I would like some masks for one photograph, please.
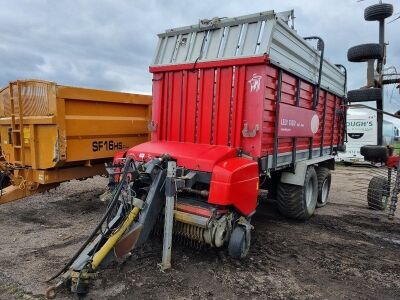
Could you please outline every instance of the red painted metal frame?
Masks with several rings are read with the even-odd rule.
[[[296,106],[296,95],[299,94],[298,107],[311,111],[315,89],[315,85],[302,80],[297,85],[298,77],[282,71],[282,82],[279,88],[278,76],[279,68],[270,64],[267,56],[263,56],[207,62],[199,62],[195,64],[186,64],[151,67],[150,71],[154,72],[153,87],[153,120],[157,125],[157,129],[152,135],[152,141],[169,141],[226,146],[241,149],[255,158],[274,154],[274,139],[276,134],[275,121],[276,102],[278,90],[281,94],[281,104]],[[277,153],[282,153],[335,146],[344,142],[344,119],[337,115],[337,111],[342,110],[343,99],[325,90],[321,90],[319,103],[315,111],[321,121],[318,131],[314,134],[311,145],[311,139],[300,135],[294,144],[293,137],[278,137]],[[242,137],[242,130],[245,124],[250,131],[257,127],[261,128],[254,137]],[[252,89],[252,81],[257,83]],[[322,135],[322,124],[324,128]]]
[[[297,110],[312,110],[315,86],[269,63],[267,55],[262,56],[185,64],[149,67],[153,77],[153,121],[156,129],[152,132],[152,141],[130,149],[126,154],[137,158],[148,159],[168,153],[177,160],[178,165],[189,169],[203,171],[212,173],[208,202],[222,206],[232,206],[245,215],[251,214],[256,209],[259,170],[256,159],[286,153],[292,155],[294,163],[298,151],[318,149],[322,156],[324,147],[333,152],[333,147],[344,142],[344,120],[343,99],[325,90],[321,90],[317,107],[313,113],[321,120],[318,131],[311,137],[302,133],[288,137],[278,136],[277,119],[277,99],[281,100],[279,105],[293,106]],[[239,150],[249,155],[252,159],[236,157]]]
[[[127,155],[135,159],[140,161],[142,160],[147,161],[152,158],[159,157],[163,154],[167,153],[177,160],[177,165],[182,166],[188,169],[208,172],[212,172],[215,165],[224,160],[238,156],[237,155],[237,150],[231,147],[203,144],[186,143],[163,141],[159,141],[157,142],[149,142],[138,145],[128,150]]]
[[[389,156],[387,161],[386,164],[388,168],[397,168],[399,164],[400,158],[400,156],[394,155],[390,156]]]
[[[172,71],[187,70],[196,69],[215,68],[233,66],[248,65],[259,64],[263,64],[267,63],[269,59],[267,55],[263,55],[261,56],[257,56],[232,59],[227,59],[211,61],[190,63],[175,65],[150,66],[148,70],[152,73],[155,73]]]
[[[255,162],[246,158],[236,157],[218,163],[213,169],[208,202],[212,204],[235,207],[238,211],[244,215],[250,215],[255,212],[257,204],[259,175],[258,164]]]

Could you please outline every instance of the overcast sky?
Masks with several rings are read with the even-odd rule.
[[[366,64],[348,63],[346,56],[348,48],[357,44],[378,41],[378,22],[365,22],[363,16],[364,8],[379,1],[337,0],[333,1],[319,0],[258,0],[249,1],[221,0],[186,1],[126,0],[77,0],[73,1],[61,0],[24,0],[12,1],[0,0],[0,86],[4,86],[11,80],[26,78],[36,78],[54,81],[60,84],[126,91],[151,93],[151,77],[148,70],[157,42],[156,34],[164,31],[169,28],[194,24],[200,19],[218,17],[231,17],[268,10],[281,11],[295,9],[295,27],[301,36],[320,35],[325,41],[326,46],[325,55],[331,62],[344,64],[349,70],[349,89],[355,89],[366,83]],[[388,51],[388,66],[393,65],[400,70],[400,20],[387,25],[386,41],[389,42]],[[392,85],[386,88],[386,108],[393,111],[400,108],[399,90]],[[400,12],[400,0],[386,1],[395,5],[395,13]]]

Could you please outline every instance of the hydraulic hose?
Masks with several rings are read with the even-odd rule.
[[[81,253],[92,240],[98,232],[106,219],[107,219],[108,215],[112,210],[117,202],[117,201],[122,190],[123,185],[127,175],[132,158],[128,157],[125,164],[123,172],[122,177],[119,184],[116,189],[111,202],[108,208],[102,217],[100,221],[90,235],[79,249],[75,254],[68,262],[59,272],[46,281],[48,282],[58,277],[62,274],[68,270],[68,269],[78,257]]]

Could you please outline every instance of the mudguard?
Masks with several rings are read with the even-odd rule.
[[[246,158],[238,157],[234,157],[220,162],[214,166],[212,173],[208,202],[212,204],[226,206],[231,205],[242,214],[246,216],[253,214],[256,210],[258,193],[259,174],[258,165],[255,161]]]

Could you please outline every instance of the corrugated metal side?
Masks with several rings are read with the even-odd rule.
[[[267,81],[266,79],[266,96],[264,102],[264,109],[262,139],[262,151],[261,156],[265,156],[269,154],[273,154],[274,148],[275,126],[275,118],[277,95],[279,87],[278,84],[278,75],[279,69],[273,66],[269,65],[266,68]],[[296,83],[297,79],[296,77],[284,72],[282,76],[282,97],[281,99],[282,103],[288,104],[296,106],[296,100],[297,88]],[[307,109],[311,109],[314,90],[314,86],[304,81],[301,81],[300,86],[300,90],[298,106]],[[278,141],[278,152],[281,153],[291,152],[293,147],[293,138],[280,138]],[[304,150],[309,148],[310,144],[310,138],[297,138],[296,145],[296,150]],[[316,141],[321,135],[321,126],[315,136]],[[317,109],[318,115],[321,116],[322,107],[318,106]]]
[[[279,17],[274,11],[270,11],[234,18],[221,19],[211,26],[202,27],[197,25],[167,30],[166,33],[159,34],[159,40],[152,66],[157,66],[220,60],[261,55],[265,53],[269,55],[272,63],[312,83],[316,83],[318,79],[320,54],[283,21]],[[323,66],[323,75],[321,81],[322,87],[339,95],[344,95],[344,74],[335,66],[325,59]]]
[[[273,64],[275,64],[284,69],[314,83],[317,82],[319,72],[320,56],[303,38],[298,35],[289,27],[285,23],[278,19],[275,24],[272,33],[272,38],[267,52]],[[322,87],[339,95],[344,95],[344,75],[338,68],[324,59],[321,83]]]
[[[217,23],[206,26],[195,25],[167,30],[166,32],[158,35],[159,39],[152,65],[178,64],[198,61],[202,61],[261,55],[266,52],[270,39],[271,31],[274,25],[276,14],[272,11],[269,11],[235,18],[227,18],[219,19]]]
[[[237,66],[227,66],[225,67],[169,71],[154,74],[154,80],[153,89],[154,93],[153,104],[153,119],[157,125],[157,129],[153,134],[153,140],[163,140],[216,145],[237,146],[238,133],[241,129],[241,121],[238,117],[238,107],[242,107],[243,97],[239,96],[241,88],[239,82],[239,78],[243,78],[246,68]]]
[[[319,101],[316,109],[320,122],[319,128],[312,140],[309,138],[296,138],[296,141],[292,138],[278,138],[278,153],[288,153],[292,152],[294,143],[296,143],[296,151],[309,150],[312,142],[312,149],[317,149],[321,147],[331,147],[343,143],[344,133],[344,124],[341,112],[343,112],[343,99],[325,90],[321,90]],[[266,67],[266,88],[264,106],[262,132],[262,147],[261,156],[273,155],[274,150],[275,124],[277,96],[279,90],[278,79],[279,68],[271,65]],[[287,104],[304,108],[311,109],[315,90],[315,86],[300,79],[299,89],[299,101],[296,105],[297,85],[298,78],[284,71],[282,75],[281,96],[281,102]]]
[[[23,107],[23,112],[24,116],[46,116],[50,114],[49,97],[49,91],[52,87],[52,83],[50,83],[39,81],[21,81],[18,83],[11,84],[13,91],[15,107],[15,114],[18,115],[19,114],[18,91],[18,84],[19,84],[21,99],[21,103]],[[11,117],[10,87],[4,89],[1,93],[0,99],[1,103],[1,116],[6,117]]]
[[[165,68],[154,73],[153,84],[153,119],[157,125],[157,129],[153,134],[153,141],[177,141],[181,142],[228,146],[242,149],[246,153],[254,157],[274,155],[274,143],[276,135],[275,126],[277,102],[279,90],[281,91],[281,102],[287,104],[311,110],[316,86],[282,70],[282,85],[280,87],[278,78],[280,70],[272,64],[234,65],[237,60],[232,60],[232,65],[217,65],[205,66],[206,63],[199,63],[197,68],[186,68],[182,65]],[[342,142],[343,130],[343,121],[335,111],[341,109],[342,99],[326,90],[322,90],[316,111],[320,120],[320,126],[313,138],[278,138],[277,152],[281,154],[292,153],[294,146],[296,151],[311,151],[319,153],[320,147],[332,147]],[[244,137],[242,133],[245,123],[248,127],[248,131],[252,131],[259,126],[259,130],[254,137]],[[258,87],[252,87],[251,82],[256,77],[258,81]]]

